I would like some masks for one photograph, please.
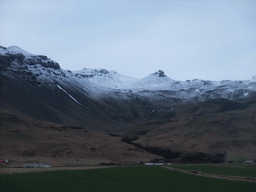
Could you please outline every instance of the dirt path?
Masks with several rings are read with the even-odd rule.
[[[83,167],[59,167],[41,168],[0,168],[0,174],[7,174],[20,173],[24,173],[39,172],[50,171],[54,171],[71,170],[85,170],[92,169],[109,168],[114,166],[85,166]]]
[[[205,177],[221,179],[237,181],[243,181],[247,182],[256,183],[256,178],[252,177],[245,177],[235,176],[225,175],[221,175],[206,173],[201,172],[192,170],[186,170],[174,168],[168,166],[164,166],[162,167],[170,170],[177,171],[178,171],[186,173],[195,175]]]

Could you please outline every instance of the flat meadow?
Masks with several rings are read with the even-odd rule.
[[[137,192],[150,191],[154,192],[161,191],[170,191],[174,192],[178,191],[189,192],[216,192],[214,191],[223,192],[256,192],[256,184],[247,182],[233,181],[203,177],[166,169],[161,167],[152,166],[131,166],[129,167],[120,167],[86,170],[62,171],[43,172],[15,174],[6,174],[0,175],[0,192],[22,191],[27,192],[32,191],[43,192],[58,191],[62,192],[69,191],[75,192],[76,191],[96,192],[98,191],[105,192],[109,191],[114,192],[116,191],[121,192],[130,191]]]

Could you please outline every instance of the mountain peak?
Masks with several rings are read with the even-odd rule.
[[[160,70],[159,70],[151,75],[161,77],[166,77],[166,74],[165,76],[164,71]]]
[[[95,71],[102,74],[108,74],[110,72],[108,70],[104,69],[98,69],[96,70]]]
[[[23,54],[25,56],[29,56],[34,55],[30,53],[26,51],[25,51],[19,47],[17,46],[8,46],[10,47],[6,48],[6,51],[12,54]]]

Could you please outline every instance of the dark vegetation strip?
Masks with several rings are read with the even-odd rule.
[[[149,146],[144,146],[139,143],[135,143],[131,141],[137,140],[137,138],[133,138],[125,137],[121,139],[123,140],[122,141],[135,146],[141,149],[145,150],[150,153],[161,156],[164,158],[163,162],[171,162],[179,158],[179,161],[183,163],[210,163],[208,162],[215,163],[221,163],[225,162],[226,158],[226,153],[224,152],[221,153],[219,152],[215,154],[209,154],[201,152],[199,153],[191,153],[183,154],[180,152],[173,152],[172,150],[168,149],[163,149],[159,147]],[[152,161],[158,161],[156,160],[158,159],[154,160]]]
[[[54,191],[62,191],[60,192],[71,191],[75,192],[80,191],[95,192],[99,191],[103,192],[106,191],[119,192],[134,191],[132,192],[141,191],[139,192],[148,191],[167,191],[200,192],[198,191],[209,192],[255,192],[256,187],[253,183],[230,181],[196,176],[176,171],[172,171],[158,167],[150,167],[144,166],[140,167],[123,167],[103,169],[76,171],[61,171],[36,173],[20,174],[0,175],[0,192],[23,191],[36,191],[38,192],[45,191],[49,192]]]
[[[176,159],[180,157],[181,153],[179,152],[173,152],[172,150],[159,148],[160,147],[151,147],[147,146],[145,147],[139,143],[133,143],[132,141],[136,140],[138,138],[134,138],[124,137],[126,138],[122,138],[122,141],[127,143],[130,144],[131,144],[141,149],[145,150],[150,153],[161,156],[166,159]]]

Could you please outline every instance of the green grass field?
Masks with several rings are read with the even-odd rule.
[[[137,191],[141,192],[145,191],[149,192],[150,191],[155,192],[159,191],[186,192],[237,192],[256,192],[256,184],[254,183],[231,181],[201,177],[180,172],[168,170],[161,167],[153,167],[139,166],[137,167],[122,167],[101,169],[77,171],[59,171],[51,172],[31,173],[0,175],[0,192],[22,191],[27,192],[34,191],[39,192],[43,191],[48,192],[52,191],[56,192],[58,191],[63,192],[67,191],[71,192],[80,191],[92,192],[99,191],[103,192],[106,191],[114,192],[116,191],[121,192],[126,191],[133,192]]]
[[[199,165],[193,164],[195,165],[172,165],[171,167],[177,168],[185,170],[194,170],[202,172],[207,173],[222,175],[240,176],[245,177],[256,177],[256,166],[243,164],[234,164],[228,165],[218,164],[212,165],[214,164],[208,165]]]

